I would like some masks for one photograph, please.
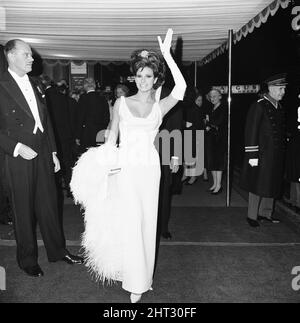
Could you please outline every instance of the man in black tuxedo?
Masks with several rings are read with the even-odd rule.
[[[59,222],[57,206],[57,200],[53,168],[56,173],[60,168],[60,164],[56,154],[56,147],[52,128],[48,113],[43,101],[41,89],[33,84],[31,80],[27,75],[32,69],[33,58],[30,46],[21,40],[9,40],[4,48],[5,54],[8,64],[8,69],[1,75],[0,84],[0,149],[4,157],[4,170],[9,189],[9,195],[12,207],[14,229],[17,246],[17,258],[20,268],[31,276],[42,276],[43,272],[38,264],[38,249],[36,237],[36,223],[39,223],[40,228],[49,261],[53,262],[62,260],[70,264],[83,263],[82,258],[71,255],[67,250],[63,230]]]
[[[171,142],[166,143],[170,145],[170,160],[168,157],[168,162],[164,162],[163,158],[164,146],[162,145],[159,146],[159,151],[161,162],[161,174],[159,200],[158,214],[157,236],[160,240],[160,236],[166,239],[171,239],[172,237],[168,227],[171,210],[171,202],[173,193],[178,193],[181,189],[181,177],[178,172],[182,167],[182,151],[181,149],[181,156],[178,156],[178,149],[176,151],[174,142],[171,138]],[[166,114],[160,127],[160,131],[167,131],[170,133],[176,129],[182,133],[183,127],[183,106],[180,101],[177,105]],[[162,87],[160,99],[162,99],[168,95],[170,91],[166,88]],[[182,149],[182,147],[176,147]]]
[[[4,179],[3,172],[4,154],[2,154],[0,149],[0,224],[11,224],[11,212],[9,204],[7,198],[7,194],[6,192]],[[0,75],[2,75],[7,69],[7,64],[4,53],[4,49],[2,45],[0,45]]]
[[[67,196],[71,196],[69,185],[71,180],[72,168],[73,164],[72,157],[72,153],[73,137],[71,123],[71,114],[70,116],[68,97],[62,93],[56,88],[51,84],[51,79],[44,77],[45,92],[47,107],[49,111],[52,123],[57,147],[58,151],[58,157],[61,161],[62,171],[62,176],[64,179],[65,184],[65,188],[67,192]]]
[[[96,146],[96,136],[99,131],[107,129],[110,119],[109,106],[104,96],[103,96],[98,92],[95,91],[96,85],[94,79],[90,78],[86,78],[84,82],[84,88],[86,92],[80,98],[78,103],[77,134],[76,142],[80,147],[80,151],[81,153],[85,152],[87,148]],[[104,141],[104,132],[103,134],[103,143]]]
[[[11,210],[10,206],[8,202],[7,193],[5,187],[5,185],[3,181],[3,176],[1,172],[0,183],[0,224],[9,225],[13,224],[12,223],[11,214]],[[3,166],[1,163],[2,159],[0,156],[0,173]]]
[[[182,186],[181,180],[183,168],[182,167],[182,157],[183,151],[182,146],[178,145],[180,142],[175,143],[173,140],[160,140],[164,137],[163,132],[167,131],[166,137],[171,138],[170,134],[173,130],[182,132],[183,128],[183,105],[181,101],[179,101],[176,106],[171,109],[164,117],[162,124],[161,124],[159,133],[156,139],[156,143],[159,151],[161,166],[161,174],[159,195],[158,212],[157,224],[156,247],[154,273],[156,269],[160,242],[161,237],[168,240],[173,239],[168,226],[171,213],[171,203],[173,194],[178,194],[181,192]],[[169,95],[170,90],[162,86],[161,93],[155,94],[160,96],[160,100]],[[179,151],[179,156],[177,155]]]

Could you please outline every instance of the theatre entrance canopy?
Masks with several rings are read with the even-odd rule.
[[[8,39],[19,38],[29,42],[42,58],[49,59],[87,60],[103,62],[108,61],[127,61],[131,52],[138,48],[158,48],[157,35],[163,36],[170,26],[174,31],[174,38],[181,37],[183,42],[182,53],[182,61],[187,62],[207,62],[223,51],[230,28],[235,34],[235,41],[239,40],[267,20],[270,15],[274,15],[280,6],[287,6],[290,1],[280,0],[273,1],[267,0],[141,0],[87,0],[83,1],[57,0],[48,1],[32,0],[0,0],[0,44],[4,44]]]

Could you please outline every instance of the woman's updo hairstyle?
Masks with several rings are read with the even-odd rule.
[[[153,87],[156,89],[164,82],[166,68],[165,67],[164,60],[161,54],[153,50],[140,49],[133,52],[131,56],[130,65],[130,70],[134,76],[135,76],[138,70],[147,67],[152,69],[155,79],[157,76],[157,80]]]

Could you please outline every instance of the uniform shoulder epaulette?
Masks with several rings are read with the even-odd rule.
[[[257,102],[260,102],[266,99],[264,98],[260,98],[262,99],[257,100]]]

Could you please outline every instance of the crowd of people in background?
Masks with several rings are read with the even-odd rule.
[[[104,143],[105,139],[102,130],[109,128],[113,113],[113,107],[116,100],[122,96],[127,97],[130,93],[130,86],[120,83],[114,87],[107,85],[99,87],[99,83],[92,78],[85,78],[82,90],[69,91],[68,83],[64,79],[55,83],[46,75],[42,75],[37,79],[42,84],[48,109],[51,116],[59,151],[59,156],[62,163],[61,177],[59,181],[62,188],[66,190],[67,196],[71,196],[69,185],[71,174],[71,170],[79,156],[89,148]],[[208,182],[209,170],[213,180],[213,185],[209,190],[213,195],[222,192],[222,173],[225,169],[227,140],[226,141],[227,111],[222,103],[222,94],[217,90],[212,90],[207,93],[203,93],[195,87],[187,90],[183,103],[182,124],[181,131],[192,130],[192,147],[193,157],[183,162],[183,169],[181,181],[187,185],[193,185],[200,175],[196,173],[196,165],[200,158],[197,154],[197,141],[196,130],[202,130],[204,134],[204,154],[204,163],[203,180]]]
[[[57,176],[57,186],[66,191],[66,196],[71,197],[69,185],[73,168],[79,156],[89,148],[104,143],[105,139],[101,130],[109,128],[113,113],[113,107],[116,100],[122,96],[126,97],[130,95],[130,85],[122,83],[118,84],[114,87],[107,85],[102,86],[92,78],[86,78],[81,90],[70,91],[67,80],[63,79],[56,83],[46,75],[40,75],[36,80],[44,94],[48,109],[51,117],[58,149],[58,156],[61,162],[62,169]],[[200,178],[195,169],[200,157],[196,146],[200,144],[196,135],[196,131],[202,130],[204,138],[204,158],[204,169],[201,175],[204,181],[212,180],[212,185],[207,191],[212,194],[218,194],[222,192],[222,175],[226,169],[227,151],[227,107],[220,91],[216,89],[211,89],[206,93],[195,87],[189,87],[186,92],[182,107],[182,124],[181,131],[188,130],[192,131],[191,142],[193,156],[189,159],[183,160],[181,171],[176,176],[181,176],[181,184],[192,185]],[[293,133],[288,144],[285,178],[289,187],[285,190],[284,201],[298,213],[300,210],[300,191],[298,177],[294,175],[299,163],[298,159],[299,133]],[[11,219],[8,200],[2,192],[1,197],[1,223],[11,224]],[[258,98],[263,96],[260,92]],[[182,190],[177,188],[177,192]]]
[[[213,87],[205,94],[195,88],[186,89],[186,82],[171,55],[160,42],[161,50],[171,69],[175,84],[172,92],[165,86],[163,77],[158,86],[154,86],[159,76],[164,75],[164,66],[158,55],[141,49],[132,55],[132,64],[138,91],[133,96],[126,84],[118,84],[113,88],[106,85],[102,91],[91,76],[84,79],[82,93],[71,92],[65,79],[55,84],[46,74],[31,80],[28,76],[33,62],[31,47],[21,40],[13,40],[4,46],[9,69],[4,72],[0,91],[2,123],[0,137],[3,177],[5,181],[0,180],[0,222],[6,224],[13,224],[17,246],[17,259],[20,268],[30,276],[40,277],[44,274],[37,261],[38,257],[35,224],[39,222],[49,262],[63,261],[71,265],[85,263],[80,255],[73,255],[67,250],[63,227],[63,213],[64,195],[59,202],[57,192],[63,193],[85,206],[85,239],[83,243],[89,264],[92,269],[98,256],[94,257],[95,252],[110,257],[115,250],[124,251],[129,258],[118,257],[112,262],[118,266],[105,277],[115,280],[119,272],[125,271],[123,288],[131,292],[131,302],[138,302],[143,292],[150,291],[159,253],[160,238],[173,239],[169,229],[172,195],[180,193],[182,184],[193,185],[202,174],[205,182],[211,174],[212,185],[207,191],[213,195],[221,194],[223,173],[227,170],[228,132],[228,111],[221,92]],[[257,229],[264,221],[275,224],[282,222],[274,214],[275,200],[281,197],[284,177],[289,184],[289,191],[284,200],[299,213],[300,202],[299,130],[287,136],[285,117],[286,112],[280,102],[283,98],[288,84],[285,75],[274,75],[265,81],[266,87],[249,109],[245,124],[244,163],[242,168],[240,186],[249,193],[247,223]],[[122,193],[117,202],[121,201],[122,209],[110,199],[100,200],[92,194],[102,185],[106,189],[111,169],[102,168],[107,174],[103,177],[96,175],[99,167],[95,153],[101,152],[104,160],[108,151],[114,151],[117,146],[123,157],[133,151],[134,160],[140,155],[156,157],[153,165],[150,158],[141,166],[124,162],[119,170],[123,169],[117,182]],[[169,140],[166,146],[155,147],[155,139],[165,130],[170,134],[174,130],[181,132],[184,145],[180,147],[181,154]],[[124,240],[121,223],[110,217],[116,212],[120,216],[124,209],[129,220],[125,231],[129,233]],[[104,237],[113,220],[117,224],[111,232],[113,237],[123,237],[118,248]],[[144,258],[147,264],[141,275],[131,264],[144,264]],[[99,222],[99,210],[103,206],[107,216]],[[99,276],[107,273],[100,260],[98,271]],[[171,150],[166,163],[164,157],[166,148]],[[155,64],[148,67],[151,55],[156,59]],[[148,247],[139,254],[140,246],[144,246],[146,241]],[[136,278],[140,275],[138,284],[134,284],[132,277]],[[147,114],[139,115],[140,110],[150,110]],[[92,177],[83,185],[89,171]],[[186,156],[186,145],[192,153]],[[15,109],[13,104],[19,104],[20,110]],[[120,258],[126,260],[120,266]],[[173,34],[171,28],[166,35]],[[88,149],[100,145],[99,149]],[[107,261],[109,268],[112,260]]]
[[[66,190],[66,196],[71,197],[69,185],[71,178],[72,169],[75,164],[78,157],[90,147],[94,147],[103,143],[105,139],[102,130],[108,129],[112,116],[112,111],[115,100],[123,95],[125,96],[129,93],[129,89],[123,84],[118,84],[113,91],[109,85],[102,88],[97,87],[98,83],[92,78],[86,78],[83,83],[83,89],[70,91],[67,81],[63,79],[56,83],[46,75],[42,75],[37,79],[42,85],[53,126],[58,147],[58,155],[62,164],[61,175],[58,180],[59,186]]]

